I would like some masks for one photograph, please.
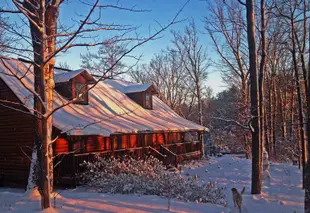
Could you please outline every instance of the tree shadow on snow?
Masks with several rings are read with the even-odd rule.
[[[239,209],[236,207],[232,207],[230,213],[240,213]],[[242,206],[241,213],[250,213],[246,207],[247,206]]]

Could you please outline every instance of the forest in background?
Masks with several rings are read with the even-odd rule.
[[[250,153],[251,139],[250,135],[251,111],[250,97],[251,93],[249,73],[250,64],[248,50],[246,8],[235,0],[224,1],[207,1],[209,12],[203,19],[205,29],[197,29],[196,20],[190,19],[183,31],[170,31],[173,38],[170,45],[154,55],[149,63],[140,64],[131,69],[128,73],[133,81],[144,83],[153,83],[160,92],[159,97],[179,114],[186,118],[210,128],[213,140],[218,145],[228,145],[234,151],[244,150]],[[255,9],[256,21],[255,19],[257,55],[257,68],[264,75],[260,77],[263,98],[262,107],[265,113],[262,119],[266,149],[273,160],[280,161],[302,160],[302,147],[305,143],[304,129],[306,110],[307,75],[309,64],[309,26],[308,19],[309,3],[305,1],[292,1],[265,1],[264,29],[262,29],[261,8],[260,1],[256,2]],[[220,72],[227,87],[224,91],[214,94],[206,82],[209,72],[214,70]],[[210,38],[211,44],[206,44],[199,41],[202,36]],[[209,56],[210,50],[217,52],[217,57]],[[262,60],[265,61],[262,69]],[[89,63],[86,68],[92,67]]]

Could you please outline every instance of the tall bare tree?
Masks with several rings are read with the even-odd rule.
[[[241,92],[241,101],[236,105],[239,116],[235,118],[238,123],[246,123],[250,118],[248,107],[249,101],[248,95],[249,82],[248,78],[249,72],[249,59],[247,50],[248,48],[246,30],[246,19],[244,13],[244,8],[234,0],[230,0],[228,1],[217,1],[209,2],[209,14],[204,20],[205,24],[205,28],[212,41],[216,51],[220,57],[220,61],[214,62],[216,68],[220,70],[224,80],[229,85],[233,85],[239,88]],[[240,136],[243,140],[244,150],[248,150],[249,145],[248,140],[249,132],[243,128],[238,128],[240,132]],[[230,120],[233,118],[228,118],[226,119]]]
[[[260,32],[261,36],[261,57],[259,71],[259,100],[260,106],[259,104],[260,114],[260,126],[261,154],[261,168],[262,170],[263,162],[263,151],[265,147],[265,106],[264,95],[265,97],[264,89],[266,61],[266,53],[267,49],[266,38],[266,17],[265,0],[261,0],[260,4],[261,26]]]
[[[257,64],[256,36],[255,31],[255,14],[254,9],[255,7],[254,0],[246,0],[246,4],[238,0],[241,4],[245,5],[246,9],[247,25],[248,45],[249,53],[249,61],[250,67],[249,67],[251,87],[251,104],[252,126],[253,130],[252,131],[252,177],[251,194],[260,194],[262,186],[262,173],[261,160],[262,154],[261,156],[262,149],[260,136],[260,114],[259,86]]]
[[[307,145],[308,153],[308,157],[306,165],[306,168],[304,176],[305,176],[304,182],[305,194],[304,207],[305,213],[310,213],[310,154],[309,156],[310,150],[310,145],[309,147],[310,141],[310,104],[308,101],[307,104],[307,137],[308,147]],[[309,85],[310,79],[310,58],[309,56],[307,78],[308,82],[307,99],[310,100],[310,83]],[[309,48],[310,46],[310,35],[309,36]],[[310,33],[310,29],[309,32]]]
[[[247,84],[251,91],[251,107],[244,105],[247,109],[251,111],[252,131],[258,123],[254,120],[258,116],[259,121],[260,139],[255,138],[252,132],[252,141],[253,161],[258,159],[257,147],[258,139],[260,147],[259,154],[261,155],[265,143],[266,149],[273,160],[279,161],[290,159],[295,163],[298,158],[304,166],[307,158],[304,128],[305,106],[308,106],[308,84],[307,73],[308,66],[306,62],[309,57],[307,39],[308,25],[309,2],[305,0],[271,0],[249,1],[237,0],[241,4],[236,4],[236,0],[217,1],[208,1],[209,10],[204,20],[206,29],[214,47],[220,58],[219,62],[214,62],[216,68],[225,73],[223,79],[229,78],[235,86],[242,88],[242,75],[239,60],[250,75],[250,80]],[[243,128],[244,133],[249,129],[232,111],[224,116],[231,114],[233,118],[220,118],[220,120]],[[260,166],[256,161],[253,165],[253,171]],[[250,4],[254,4],[254,8],[249,14]],[[240,96],[246,93],[239,90]],[[245,8],[248,15],[243,15]],[[259,33],[255,35],[255,28]],[[244,42],[247,35],[248,42]],[[261,17],[255,20],[254,16]],[[259,109],[258,113],[252,112]],[[258,88],[255,81],[258,80]],[[251,186],[256,188],[260,185]],[[213,114],[217,112],[207,112]],[[231,134],[231,130],[226,134]],[[256,96],[258,91],[259,97]],[[248,65],[250,63],[250,71]]]
[[[246,23],[242,6],[235,3],[235,0],[231,0],[227,1],[214,1],[209,3],[209,15],[204,20],[205,24],[205,28],[212,41],[216,51],[220,57],[220,61],[215,63],[217,68],[222,72],[224,78],[229,84],[233,84],[241,89],[242,94],[243,108],[247,108],[248,98],[247,92],[248,82],[248,76],[249,72],[248,61],[246,30]]]
[[[184,33],[173,31],[173,42],[175,50],[178,51],[182,61],[182,64],[187,72],[187,73],[191,80],[194,84],[194,94],[197,99],[198,112],[199,124],[203,125],[202,102],[203,86],[203,82],[207,79],[208,69],[210,65],[210,60],[207,55],[206,50],[199,42],[198,30],[197,29],[194,20],[191,20],[188,26],[186,26]]]
[[[299,126],[298,130],[300,137],[300,141],[302,152],[302,161],[303,173],[305,170],[306,160],[307,151],[305,138],[304,121],[304,95],[303,90],[307,92],[306,63],[305,57],[306,37],[306,27],[305,27],[307,19],[306,14],[306,1],[301,1],[292,0],[286,1],[275,2],[276,13],[275,15],[282,18],[286,25],[289,29],[288,39],[289,45],[288,46],[292,56],[292,68],[294,72],[295,78],[296,87],[298,104],[298,120]],[[304,85],[302,85],[301,77],[303,75]],[[300,68],[301,66],[302,74],[300,76]],[[303,179],[304,181],[304,174]],[[299,24],[302,23],[302,25]]]

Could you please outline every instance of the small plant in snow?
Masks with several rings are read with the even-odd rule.
[[[137,160],[130,158],[126,158],[121,160],[113,158],[105,159],[99,157],[95,162],[85,162],[81,165],[85,167],[86,172],[81,175],[81,182],[88,188],[95,191],[105,193],[135,194],[148,195],[156,195],[171,198],[175,198],[187,201],[210,203],[224,205],[226,202],[226,197],[224,192],[225,188],[217,188],[214,183],[199,184],[198,182],[189,177],[184,177],[178,173],[167,171],[165,166],[157,159],[153,157],[150,157],[144,160]]]

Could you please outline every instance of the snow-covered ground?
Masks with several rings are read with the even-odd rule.
[[[194,212],[217,213],[234,213],[239,211],[233,207],[230,188],[235,187],[241,190],[244,185],[246,190],[243,196],[244,202],[243,213],[299,213],[303,212],[303,192],[301,188],[301,174],[296,166],[292,166],[280,164],[273,164],[270,169],[272,180],[263,182],[263,193],[260,195],[250,195],[250,191],[251,161],[233,156],[226,156],[206,162],[202,161],[186,165],[183,174],[193,176],[197,174],[199,182],[215,181],[217,185],[227,187],[228,206],[224,207],[210,204],[206,204],[188,203],[177,200],[171,200],[171,212]],[[103,212],[107,213],[118,212],[167,212],[168,200],[155,196],[117,195],[111,195],[85,192],[83,189],[64,190],[56,197],[56,208],[44,212],[57,212],[61,213],[76,212],[83,212],[96,213]],[[27,195],[21,190],[6,188],[0,188],[0,212],[24,213],[25,212],[40,212],[39,200],[39,196],[34,194]]]
[[[266,180],[263,181],[263,193],[260,195],[250,195],[251,181],[251,161],[234,156],[225,156],[214,160],[211,160],[207,163],[197,163],[190,166],[191,169],[185,169],[184,173],[192,175],[198,174],[200,181],[210,181],[215,182],[219,186],[224,186],[227,188],[228,208],[230,208],[232,213],[239,212],[233,205],[231,192],[230,189],[234,187],[241,191],[244,185],[246,188],[245,192],[243,195],[243,206],[242,213],[302,213],[303,209],[304,193],[302,189],[301,173],[297,166],[294,166],[282,164],[272,164],[269,171],[272,177],[270,181]]]

